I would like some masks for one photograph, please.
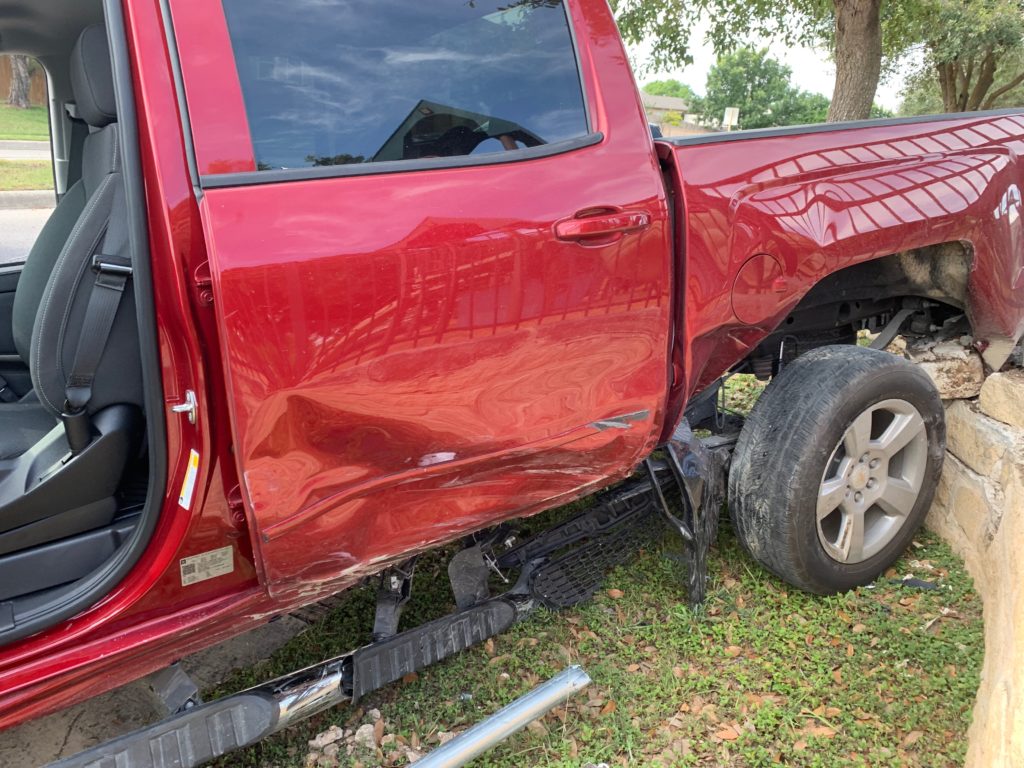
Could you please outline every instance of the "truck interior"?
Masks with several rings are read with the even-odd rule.
[[[23,637],[78,611],[102,597],[124,574],[144,547],[150,525],[142,525],[151,478],[138,310],[152,304],[140,299],[138,262],[145,260],[144,239],[137,236],[142,200],[129,192],[129,176],[137,167],[133,135],[119,121],[121,101],[130,88],[116,87],[102,2],[0,0],[0,52],[31,54],[46,69],[57,204],[22,263],[0,266],[0,357],[3,381],[0,391],[0,643]]]

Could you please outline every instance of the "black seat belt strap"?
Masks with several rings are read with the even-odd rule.
[[[91,431],[87,407],[92,397],[92,389],[98,367],[111,333],[118,308],[132,273],[131,259],[121,256],[98,253],[92,256],[92,269],[96,276],[81,327],[81,331],[71,371],[66,383],[64,411],[61,417],[72,454],[77,454],[91,443]],[[115,253],[124,251],[127,244],[127,235],[123,201],[123,189],[119,179],[113,197],[111,220],[104,240],[103,249]]]
[[[69,189],[82,178],[82,171],[85,141],[89,134],[88,124],[75,114],[71,114],[71,110],[65,109],[69,116],[71,126],[68,156],[68,164],[67,179],[65,189]]]

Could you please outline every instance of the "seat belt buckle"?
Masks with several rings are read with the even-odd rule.
[[[65,402],[63,410],[59,417],[63,425],[67,442],[72,456],[76,456],[84,450],[92,441],[91,421],[86,407],[74,409],[69,402]]]
[[[94,254],[92,261],[92,270],[99,274],[106,274],[130,277],[133,273],[131,260],[125,257],[113,256],[101,254]]]
[[[11,389],[7,381],[0,375],[0,402],[11,403],[18,400],[18,396]]]

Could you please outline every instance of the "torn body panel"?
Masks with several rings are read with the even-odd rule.
[[[676,215],[688,223],[683,232],[681,313],[677,314],[675,369],[683,375],[670,401],[670,419],[662,436],[668,437],[686,398],[708,385],[781,325],[804,297],[825,277],[858,264],[898,254],[909,286],[918,295],[941,293],[964,307],[991,367],[999,367],[1024,329],[1024,227],[1019,212],[1020,154],[1024,147],[1024,117],[1019,114],[981,114],[928,121],[838,125],[816,132],[758,132],[657,144],[677,190]],[[744,280],[744,266],[760,255],[772,257],[763,266],[779,265],[768,283]],[[946,269],[942,244],[959,243],[972,256],[969,268],[957,257]],[[736,316],[737,297],[745,311]]]

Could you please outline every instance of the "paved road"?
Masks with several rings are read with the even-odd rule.
[[[29,141],[6,141],[0,141],[0,160],[51,160],[50,146],[47,142]]]
[[[51,209],[14,209],[12,210],[0,210],[0,265],[12,262],[23,261],[35,240],[38,233],[51,213]]]

